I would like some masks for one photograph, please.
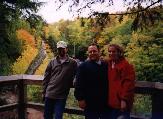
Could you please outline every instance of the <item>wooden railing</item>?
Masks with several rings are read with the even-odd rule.
[[[43,110],[44,108],[44,104],[36,103],[32,103],[27,101],[27,85],[41,85],[42,83],[43,76],[37,75],[13,75],[11,76],[0,76],[0,87],[5,86],[13,85],[17,85],[18,93],[18,102],[13,104],[6,105],[0,106],[0,112],[8,111],[12,110],[17,109],[18,113],[17,119],[26,119],[27,117],[27,108],[31,108],[39,110]],[[158,104],[161,102],[162,102],[163,92],[163,83],[156,82],[138,81],[136,83],[136,89],[135,93],[138,94],[147,94],[151,95],[152,103],[152,114],[159,111],[158,109],[161,109],[163,105]],[[65,111],[65,113],[72,114],[83,115],[83,111],[79,109],[71,108],[66,108]],[[137,116],[139,115],[132,115],[130,116],[134,119],[142,119],[144,118]]]

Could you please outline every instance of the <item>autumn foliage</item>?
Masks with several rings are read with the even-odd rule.
[[[17,38],[20,40],[25,41],[25,44],[27,44],[33,47],[35,47],[35,40],[34,36],[33,36],[27,31],[23,29],[21,29],[17,31]]]
[[[15,63],[12,66],[12,73],[15,74],[21,74],[25,73],[25,72],[28,68],[33,59],[35,58],[38,53],[38,49],[34,46],[36,46],[35,43],[34,36],[32,35],[27,31],[23,29],[21,29],[17,31],[17,37],[20,41],[21,39],[24,44],[22,44],[24,48],[24,51],[20,54],[22,55],[18,57],[20,58],[17,58]]]

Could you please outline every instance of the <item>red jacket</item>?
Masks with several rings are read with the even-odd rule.
[[[124,59],[122,60],[116,64],[115,65],[113,69],[110,62],[108,68],[109,91],[108,100],[109,107],[110,106],[116,109],[120,109],[120,104],[121,100],[122,100],[126,101],[127,105],[127,110],[129,110],[130,111],[132,107],[134,98],[135,79],[135,72],[133,66],[130,64],[129,64],[127,60]]]

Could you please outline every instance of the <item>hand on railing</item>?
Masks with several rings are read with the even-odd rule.
[[[45,100],[45,96],[46,95],[42,94],[42,99],[43,103]]]

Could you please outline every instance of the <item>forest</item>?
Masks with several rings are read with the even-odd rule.
[[[163,14],[163,10],[162,5],[151,7],[145,10],[140,7],[136,10],[143,10],[134,14],[116,13],[118,14],[95,13],[89,18],[78,17],[74,20],[61,20],[52,24],[47,23],[39,16],[32,12],[36,12],[43,3],[27,0],[22,2],[14,0],[13,1],[7,0],[2,0],[0,3],[0,46],[0,75],[30,74],[35,75],[43,75],[46,67],[48,63],[52,58],[56,56],[56,42],[62,40],[68,43],[69,52],[68,52],[71,57],[79,57],[81,49],[86,55],[87,46],[91,43],[94,42],[98,44],[101,49],[101,53],[103,57],[108,57],[107,48],[108,44],[118,44],[125,49],[125,57],[134,65],[136,72],[136,80],[156,82],[163,82]],[[137,95],[133,112],[139,112],[150,113],[150,96],[142,97],[141,95]],[[41,87],[33,86],[28,87],[28,91],[29,95],[28,100],[36,102],[42,102],[41,98],[40,100]],[[73,91],[72,89],[67,105],[76,106],[76,103],[73,98]],[[77,117],[70,116],[71,119]],[[135,8],[129,10],[132,12]],[[161,0],[155,2],[161,2]],[[64,115],[68,117],[69,115]]]

